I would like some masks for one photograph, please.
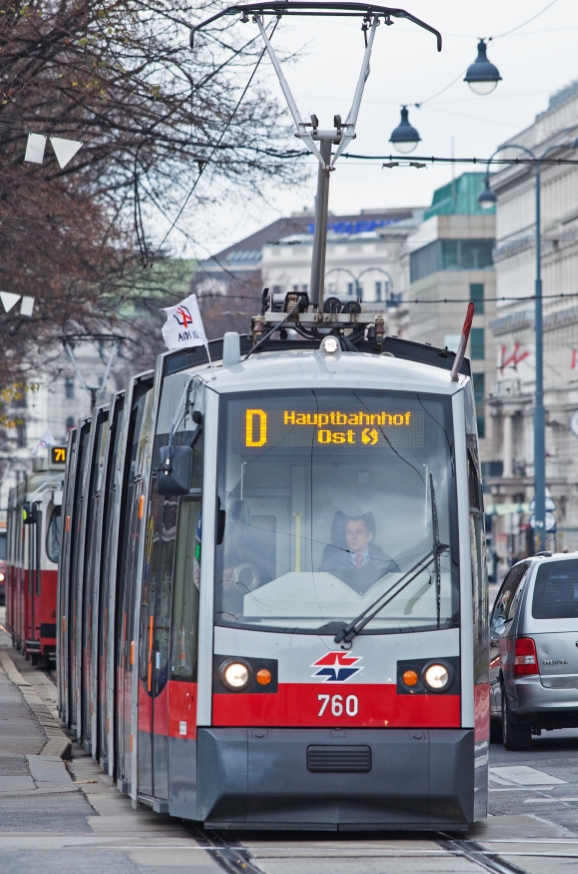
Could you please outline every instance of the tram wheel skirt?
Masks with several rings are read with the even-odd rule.
[[[198,731],[197,818],[214,827],[227,828],[295,828],[344,829],[463,828],[474,819],[474,730],[448,729],[425,730],[377,729],[267,729],[203,728]],[[365,752],[363,771],[355,766],[363,750],[368,748],[370,766]],[[323,764],[325,750],[327,770],[311,769],[311,761]],[[310,748],[313,744],[315,755],[313,759]]]

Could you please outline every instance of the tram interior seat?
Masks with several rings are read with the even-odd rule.
[[[276,517],[272,515],[252,515],[248,502],[241,499],[233,499],[228,503],[227,524],[231,529],[228,540],[229,564],[233,561],[236,566],[254,563],[256,556],[259,561],[259,569],[255,568],[256,574],[256,585],[262,585],[275,578],[276,560]]]

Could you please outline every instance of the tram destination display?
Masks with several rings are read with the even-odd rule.
[[[371,408],[353,409],[350,404],[336,405],[326,409],[304,410],[297,403],[287,405],[282,408],[265,404],[245,404],[237,406],[237,422],[234,428],[237,448],[246,451],[261,451],[275,447],[294,448],[329,447],[333,449],[355,446],[360,449],[389,446],[395,449],[419,449],[424,447],[425,433],[425,414],[423,409],[374,404]]]

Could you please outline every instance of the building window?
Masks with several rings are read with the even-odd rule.
[[[299,292],[299,286],[298,284],[294,284],[293,287],[293,292]]]
[[[75,420],[72,416],[68,416],[66,420],[65,425],[66,432],[70,431],[75,425]]]
[[[484,328],[472,328],[470,338],[470,356],[472,360],[477,360],[484,359],[485,355]]]
[[[483,410],[481,412],[476,411],[476,416],[478,435],[479,439],[485,439],[485,416]]]
[[[65,397],[68,399],[74,399],[75,395],[75,382],[73,377],[65,377]]]
[[[308,292],[308,284],[306,283],[305,282],[302,286],[302,291],[306,293]]]
[[[363,300],[363,286],[359,284],[357,284],[357,292],[358,300]]]
[[[382,285],[381,281],[376,281],[375,286],[375,297],[376,301],[380,302],[382,298],[381,296],[382,294]]]
[[[281,286],[279,285],[274,285],[272,290],[273,292],[273,294],[279,294],[281,291]]]
[[[347,285],[347,293],[349,296],[353,296],[354,292],[354,284],[351,282],[350,281]]]
[[[16,426],[16,434],[17,444],[18,448],[22,448],[26,447],[27,441],[26,429],[26,425],[24,423]]]
[[[438,271],[453,270],[477,270],[490,268],[492,264],[492,253],[494,246],[494,239],[480,239],[478,240],[437,240],[410,254],[410,282],[415,282]]]
[[[485,393],[485,373],[474,373],[472,376],[473,380],[474,398],[475,400],[478,435],[480,439],[485,439],[485,409],[484,405]]]
[[[484,314],[484,285],[480,283],[470,284],[470,301],[474,302],[475,306],[475,314],[478,315]]]
[[[485,373],[473,373],[473,381],[474,397],[476,405],[483,404],[485,397]]]

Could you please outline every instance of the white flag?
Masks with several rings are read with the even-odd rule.
[[[34,133],[29,133],[28,137],[26,150],[24,160],[27,162],[42,164],[43,162],[47,137],[43,135]]]
[[[33,449],[31,455],[36,456],[42,450],[52,446],[56,445],[56,441],[53,436],[49,428],[47,427],[42,437],[36,447]]]
[[[166,345],[169,350],[202,345],[207,346],[208,342],[205,332],[196,295],[192,294],[179,304],[173,307],[163,308],[167,316],[167,320],[163,326],[162,333]]]
[[[61,169],[64,169],[65,167],[78,151],[82,147],[83,143],[78,141],[55,137],[51,137],[50,140],[58,162]]]

